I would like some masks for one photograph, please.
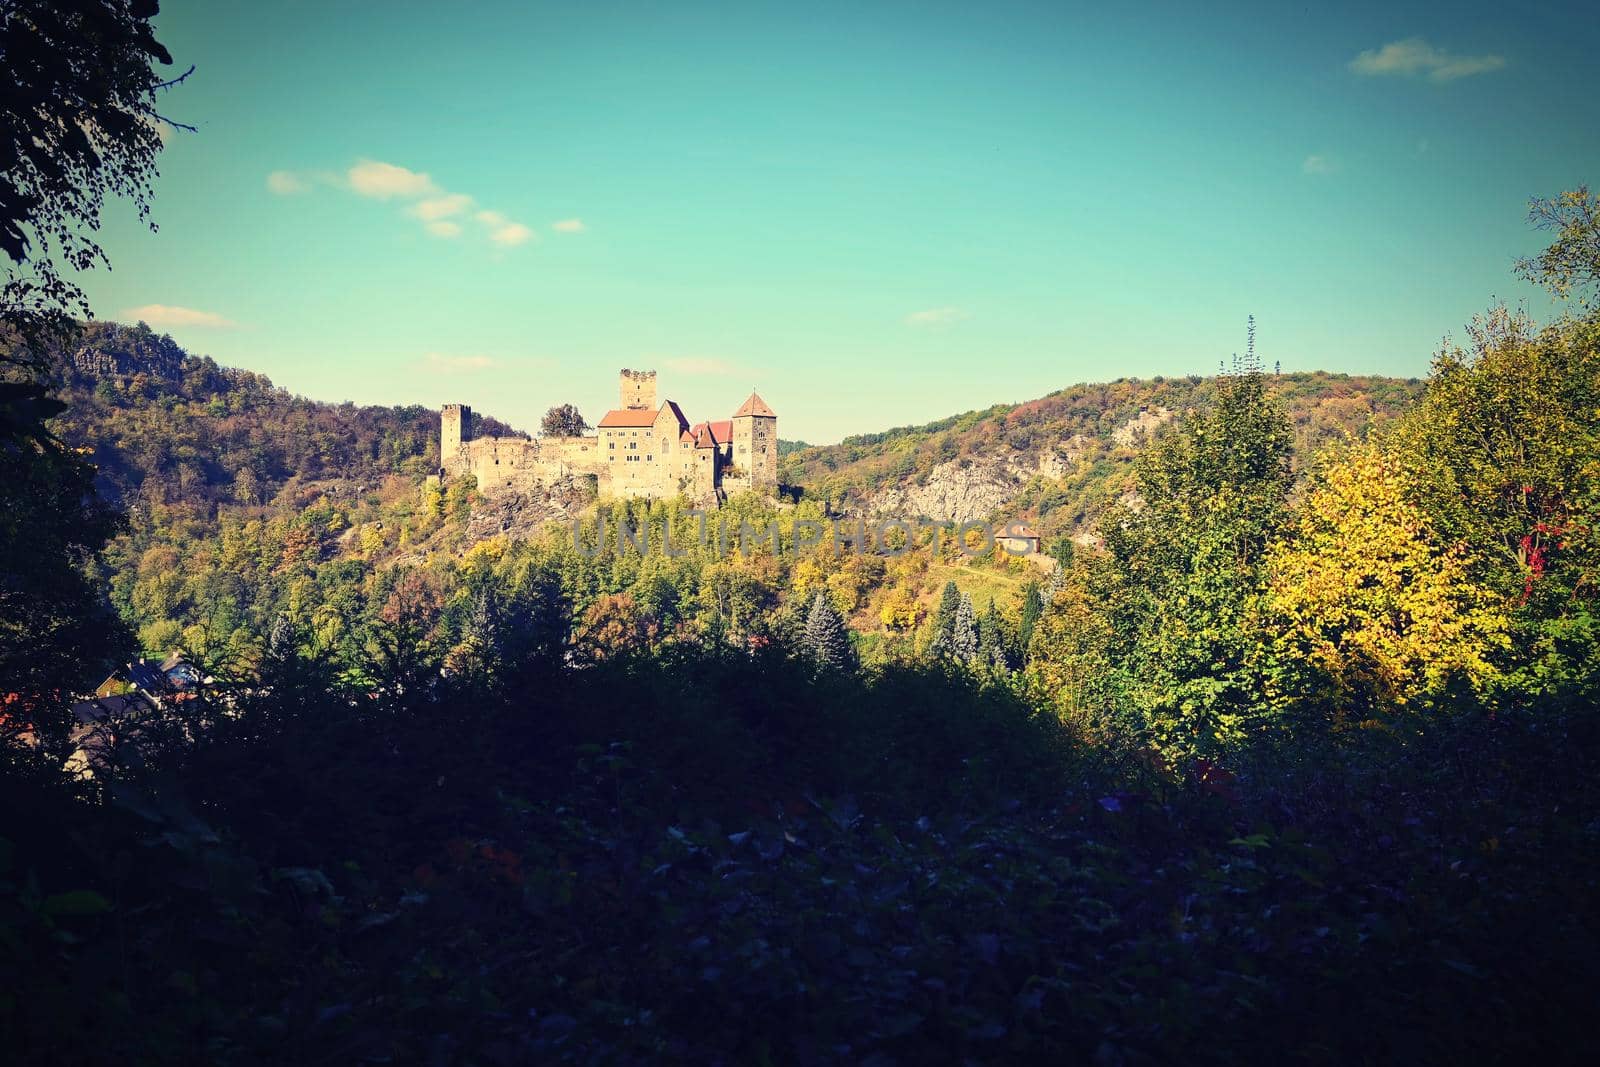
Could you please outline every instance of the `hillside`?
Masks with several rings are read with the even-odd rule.
[[[191,355],[146,326],[91,322],[80,342],[57,358],[69,411],[57,421],[57,432],[75,446],[92,448],[104,492],[116,503],[196,505],[214,517],[220,509],[304,505],[302,489],[338,497],[359,495],[391,476],[419,479],[437,466],[437,414],[428,408],[330,404],[291,394],[257,373],[219,366],[208,357]],[[780,478],[813,499],[848,513],[918,515],[959,520],[997,516],[1036,519],[1046,537],[1087,531],[1104,505],[1122,491],[1137,449],[1177,413],[1203,402],[1214,378],[1159,378],[1076,385],[1022,404],[993,406],[921,425],[855,435],[828,447],[782,442]],[[1423,391],[1421,381],[1318,373],[1278,375],[1272,383],[1295,425],[1297,454],[1306,457],[1327,440],[1397,414]],[[479,414],[479,434],[515,433],[499,420]]]
[[[779,477],[846,513],[916,515],[961,520],[1000,517],[1037,519],[1044,536],[1082,533],[1123,489],[1139,448],[1178,414],[1206,401],[1216,379],[1193,377],[1118,380],[1112,383],[1075,385],[1036,400],[973,411],[925,424],[853,436],[836,445],[801,448],[784,456]],[[1273,376],[1270,391],[1283,402],[1294,428],[1296,456],[1308,457],[1328,441],[1398,414],[1423,393],[1421,380],[1305,372]]]
[[[52,426],[67,443],[91,450],[103,493],[116,504],[188,504],[210,511],[231,505],[251,507],[273,504],[286,489],[318,481],[356,493],[390,475],[422,476],[437,466],[438,413],[422,407],[384,407],[322,402],[291,394],[256,372],[218,366],[210,357],[189,355],[171,339],[145,327],[93,321],[74,345],[56,355],[62,398],[70,407]],[[501,423],[485,418],[482,432],[510,433]]]

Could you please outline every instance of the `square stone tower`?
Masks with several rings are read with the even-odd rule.
[[[461,446],[472,439],[471,427],[472,415],[470,407],[460,404],[445,404],[441,413],[440,467],[446,471],[450,470],[461,453]]]
[[[777,417],[775,412],[753,391],[750,396],[732,417],[733,464],[748,473],[752,489],[774,490],[777,485]]]
[[[621,369],[619,377],[620,408],[628,410],[653,410],[657,409],[656,388],[656,371]]]

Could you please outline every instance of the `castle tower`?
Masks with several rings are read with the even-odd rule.
[[[459,404],[445,404],[441,413],[440,459],[441,468],[448,472],[453,466],[461,451],[462,444],[471,440],[472,435],[471,426],[472,416],[470,407]]]
[[[750,396],[732,417],[733,461],[735,466],[747,472],[753,489],[774,490],[777,485],[777,417],[775,412],[753,391]]]
[[[620,408],[630,410],[653,410],[657,409],[656,390],[656,372],[652,370],[647,371],[622,369],[619,376]]]

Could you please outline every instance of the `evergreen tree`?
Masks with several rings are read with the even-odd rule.
[[[1028,647],[1035,626],[1043,608],[1043,600],[1038,580],[1029,580],[1024,589],[1017,639],[1019,647],[1024,650]]]
[[[852,660],[852,651],[844,622],[824,592],[817,592],[808,616],[803,639],[804,647],[819,666],[835,669],[843,669],[849,666]]]
[[[971,663],[977,658],[980,648],[975,612],[969,594],[960,593],[950,632],[950,644],[951,654],[963,663]]]
[[[986,609],[978,619],[977,630],[979,656],[984,662],[993,663],[997,662],[1003,666],[1006,661],[1004,628],[1000,617],[996,600],[992,597]]]
[[[956,584],[952,580],[945,583],[933,620],[935,638],[942,634],[948,641],[951,632],[960,597]]]

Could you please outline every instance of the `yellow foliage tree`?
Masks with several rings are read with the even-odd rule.
[[[885,598],[879,614],[880,620],[887,630],[901,632],[908,632],[915,629],[921,613],[915,596],[908,590],[902,587],[897,587]]]
[[[1374,445],[1356,447],[1329,467],[1303,504],[1294,536],[1269,551],[1267,608],[1279,627],[1279,639],[1290,659],[1308,663],[1332,680],[1335,698],[1345,707],[1400,705],[1441,692],[1450,682],[1463,679],[1479,690],[1495,676],[1490,654],[1507,643],[1507,604],[1470,579],[1461,547],[1440,545],[1429,519],[1412,501],[1408,476]]]

